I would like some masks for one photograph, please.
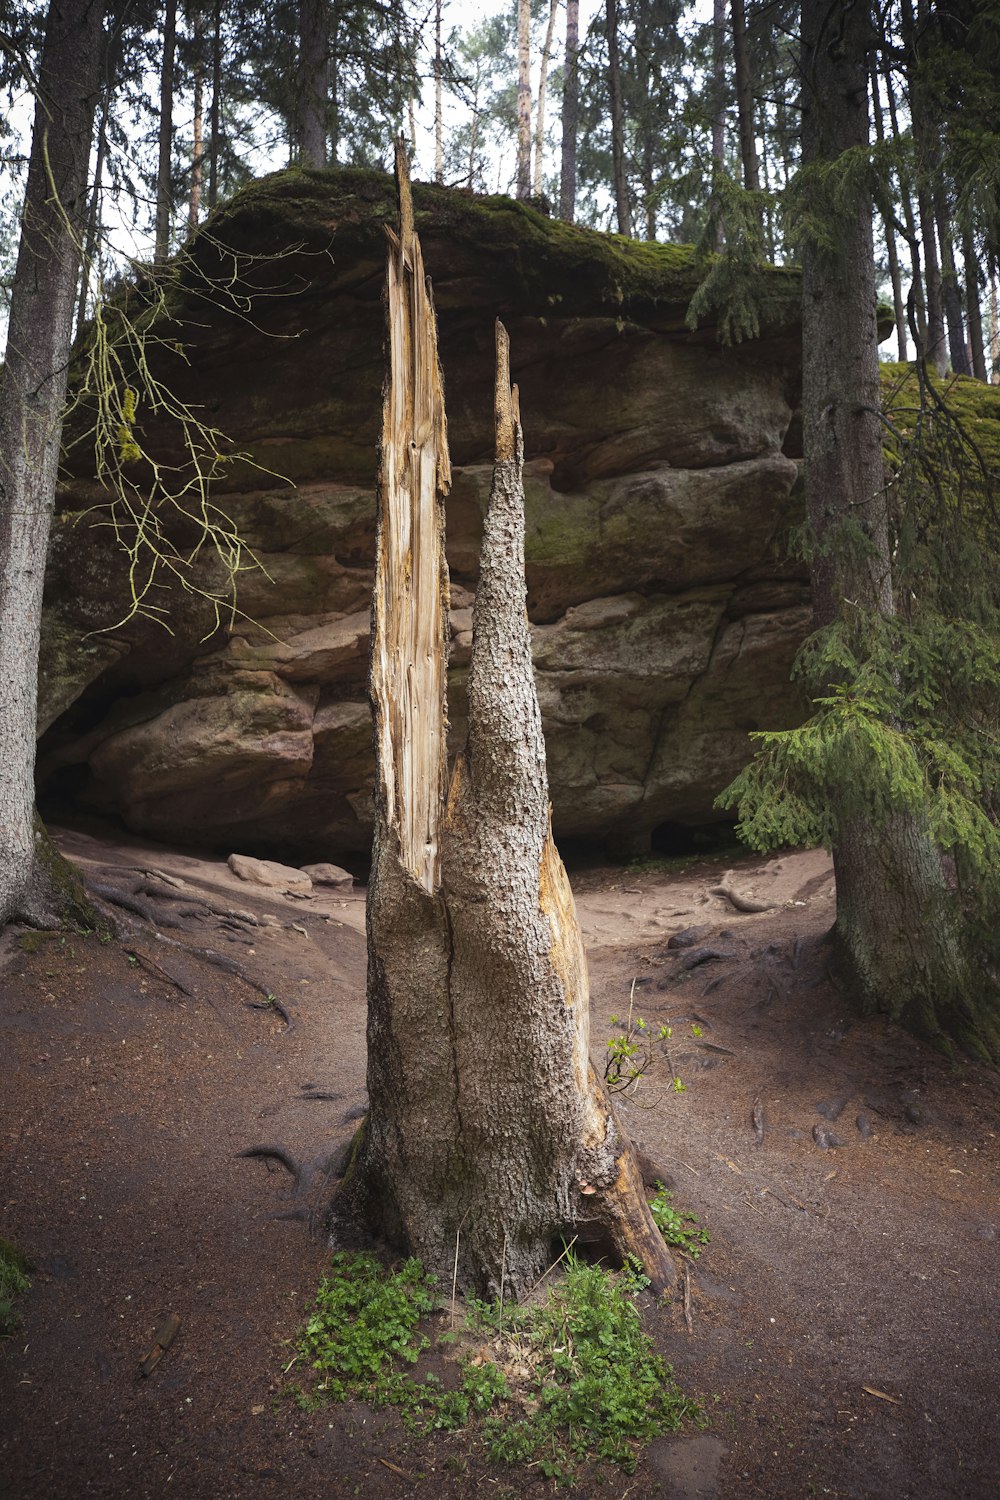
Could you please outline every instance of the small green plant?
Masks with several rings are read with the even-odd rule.
[[[710,1233],[700,1225],[694,1215],[676,1210],[672,1205],[672,1194],[660,1180],[655,1183],[657,1194],[649,1203],[652,1216],[666,1243],[693,1259],[697,1259],[703,1246],[710,1242]]]
[[[20,1318],[14,1304],[16,1299],[30,1288],[29,1263],[17,1248],[4,1238],[0,1236],[0,1337],[6,1337],[13,1333],[19,1324]]]
[[[421,1381],[408,1371],[429,1343],[419,1328],[420,1317],[438,1304],[434,1289],[418,1261],[408,1260],[398,1271],[385,1272],[371,1256],[336,1254],[299,1342],[299,1355],[319,1376],[310,1394],[297,1393],[307,1407],[323,1396],[339,1400],[352,1397],[400,1407],[407,1427],[421,1433],[476,1429],[491,1462],[530,1463],[556,1482],[571,1483],[583,1461],[603,1458],[632,1473],[639,1445],[689,1419],[704,1426],[702,1408],[681,1393],[643,1328],[636,1297],[649,1283],[632,1265],[615,1275],[565,1253],[562,1276],[543,1302],[525,1306],[469,1300],[469,1330],[475,1334],[478,1351],[460,1362],[460,1383],[454,1389],[433,1374]]]
[[[372,1254],[334,1254],[329,1273],[321,1282],[314,1307],[300,1341],[298,1354],[322,1375],[317,1390],[338,1401],[354,1395],[375,1405],[403,1404],[404,1385],[398,1362],[414,1364],[429,1340],[417,1329],[422,1316],[437,1306],[434,1285],[417,1259],[406,1260],[398,1270],[388,1275]]]
[[[627,1015],[623,1018],[614,1013],[609,1018],[611,1026],[619,1028],[621,1034],[610,1038],[607,1044],[604,1080],[609,1092],[634,1096],[642,1079],[654,1070],[661,1057],[666,1063],[670,1079],[669,1091],[679,1094],[687,1091],[687,1086],[678,1075],[671,1052],[673,1029],[669,1024],[662,1024],[654,1032],[643,1018],[634,1015],[634,996],[636,983],[633,979]],[[696,1039],[703,1035],[702,1026],[691,1023],[691,1034]]]

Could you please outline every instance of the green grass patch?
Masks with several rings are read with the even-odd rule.
[[[29,1262],[9,1241],[0,1236],[0,1337],[8,1337],[19,1326],[20,1318],[15,1305],[16,1298],[25,1293],[30,1287]]]
[[[397,1406],[410,1429],[422,1433],[462,1431],[476,1439],[489,1462],[535,1465],[548,1477],[570,1485],[586,1462],[605,1459],[632,1473],[641,1445],[689,1420],[700,1426],[706,1421],[698,1403],[684,1396],[644,1330],[637,1297],[649,1283],[631,1266],[615,1274],[567,1255],[560,1278],[541,1299],[522,1306],[469,1300],[463,1331],[440,1337],[439,1346],[453,1345],[442,1376],[430,1372],[421,1379],[417,1364],[431,1345],[421,1323],[442,1303],[419,1261],[411,1259],[389,1272],[370,1254],[335,1254],[297,1345],[299,1360],[312,1377],[293,1392],[301,1403],[311,1407],[324,1398]]]

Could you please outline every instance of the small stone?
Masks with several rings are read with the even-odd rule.
[[[313,884],[332,887],[336,889],[349,890],[353,888],[353,876],[347,871],[342,868],[330,863],[316,863],[301,867],[302,872],[310,877]]]
[[[817,1112],[830,1122],[836,1121],[845,1107],[850,1095],[845,1092],[831,1099],[819,1102],[816,1107]]]
[[[312,881],[309,875],[303,871],[269,860],[261,860],[232,853],[227,862],[233,873],[246,882],[264,887],[284,891],[307,892],[312,890]]]

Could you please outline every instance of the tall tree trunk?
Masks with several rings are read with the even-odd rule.
[[[208,207],[211,212],[217,207],[219,192],[219,169],[222,78],[222,0],[215,0],[213,19],[211,67],[212,82],[211,88]]]
[[[991,316],[990,337],[990,365],[989,378],[992,383],[996,383],[1000,377],[1000,307],[998,303],[997,279],[995,266],[991,266],[990,273],[990,312]]]
[[[732,0],[731,7],[737,106],[744,185],[748,190],[759,191],[759,176],[754,117],[752,79],[748,52],[744,0]]]
[[[657,1290],[668,1285],[674,1268],[645,1202],[635,1160],[589,1061],[586,963],[569,883],[551,838],[545,757],[525,608],[522,446],[516,390],[509,385],[506,333],[497,325],[496,466],[483,537],[470,666],[468,743],[448,780],[446,759],[446,657],[448,597],[443,500],[450,474],[435,325],[409,198],[405,155],[397,153],[402,229],[390,238],[387,308],[390,367],[385,391],[373,608],[370,692],[376,733],[375,839],[368,895],[369,1112],[340,1200],[435,1272],[487,1293],[525,1294],[550,1263],[554,1238],[575,1232],[641,1258]]]
[[[560,0],[550,0],[549,14],[540,63],[540,68],[534,146],[534,161],[532,189],[534,196],[539,197],[542,193],[545,132],[545,117],[549,63],[552,51],[555,22]]]
[[[803,355],[804,484],[808,515],[817,545],[811,568],[817,625],[851,619],[851,611],[890,614],[893,610],[888,514],[880,434],[875,282],[871,200],[859,189],[853,209],[841,205],[828,233],[835,250],[812,238],[803,251]],[[838,826],[834,843],[838,946],[864,1003],[933,1035],[940,1031],[938,1017],[961,1015],[965,991],[964,964],[940,857],[915,816],[895,811],[878,820],[858,810],[853,788],[844,788],[834,806]],[[834,162],[846,151],[868,149],[868,50],[871,43],[870,9],[844,3],[837,12],[837,47],[829,46],[830,0],[802,0],[803,92],[802,158],[804,167]],[[862,550],[854,539],[860,527],[869,545]]]
[[[898,357],[901,362],[906,362],[908,350],[906,314],[895,234],[893,224],[891,180],[879,184],[876,194],[876,201],[882,218],[892,290]],[[871,67],[871,78],[873,111],[877,140],[884,143],[885,135],[879,86],[879,76],[874,58]]]
[[[914,213],[912,183],[907,172],[898,167],[898,175],[903,222],[906,232],[906,239],[910,253],[913,296],[915,306],[917,329],[925,357],[929,345],[927,303],[920,257],[920,242]],[[891,70],[887,67],[884,78],[893,140],[900,141],[900,134],[895,93]]]
[[[199,6],[194,11],[191,18],[194,43],[194,64],[193,87],[194,98],[192,168],[189,201],[188,226],[190,235],[196,232],[200,219],[204,150],[203,123],[204,67],[203,51],[204,21],[202,12]]]
[[[611,120],[613,185],[618,231],[622,236],[631,237],[631,223],[625,157],[625,126],[621,84],[618,27],[618,0],[605,0],[609,71],[609,84]]]
[[[944,192],[939,188],[935,195],[935,215],[941,253],[941,269],[942,297],[948,332],[948,344],[952,371],[957,374],[971,374],[966,345],[962,305],[962,296],[952,244],[952,219]]]
[[[726,92],[725,50],[726,28],[726,0],[713,0],[712,133],[712,161],[718,168],[725,165],[725,114]]]
[[[574,222],[577,169],[577,142],[579,107],[579,0],[567,0],[567,13],[562,112],[562,133],[559,216],[563,221]]]
[[[12,288],[6,359],[0,371],[0,926],[15,917],[37,919],[45,915],[47,899],[33,822],[37,678],[43,581],[59,456],[80,247],[84,226],[93,117],[100,85],[104,5],[96,0],[51,0],[38,75],[38,86],[18,257]]]
[[[516,195],[518,199],[527,199],[531,190],[531,94],[530,71],[530,0],[517,0],[518,45],[518,70],[517,103],[518,117],[516,179]]]
[[[434,80],[435,97],[434,112],[435,168],[435,182],[442,185],[444,180],[443,161],[443,96],[442,91],[443,79],[442,40],[442,0],[435,0],[435,35]]]
[[[926,356],[941,377],[947,372],[948,350],[943,306],[941,273],[937,250],[935,228],[930,196],[926,188],[919,188],[917,196],[921,243],[923,251],[927,313],[927,341]]]
[[[299,165],[320,169],[326,166],[328,84],[329,14],[328,0],[299,0],[298,22],[299,30],[296,112],[296,142]]]
[[[102,94],[93,180],[90,197],[81,265],[79,298],[76,322],[76,331],[78,336],[85,321],[94,263],[96,258],[101,219],[101,203],[103,171],[107,152],[107,126],[112,83],[109,78]]]
[[[173,136],[173,101],[176,36],[176,0],[166,0],[164,13],[159,120],[158,165],[156,195],[155,259],[161,263],[168,258],[170,246],[170,226],[172,202],[171,171]]]
[[[962,250],[965,274],[966,307],[973,377],[983,382],[987,380],[985,349],[980,297],[979,270],[974,237],[971,228],[965,227],[962,239]]]

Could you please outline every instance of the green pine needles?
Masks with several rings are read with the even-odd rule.
[[[739,811],[738,833],[756,850],[819,844],[836,847],[846,828],[860,824],[878,828],[897,815],[907,815],[940,852],[948,908],[932,918],[951,925],[967,961],[958,992],[935,1010],[932,997],[919,1013],[920,1028],[944,1042],[942,1031],[994,1059],[1000,1056],[1000,523],[996,489],[1000,467],[1000,394],[964,379],[942,389],[920,369],[891,367],[887,395],[887,481],[895,614],[868,610],[842,598],[839,620],[805,641],[794,668],[811,699],[812,713],[799,729],[754,734],[757,756],[718,799],[718,806]],[[835,561],[869,544],[848,522],[826,538],[824,549]]]

